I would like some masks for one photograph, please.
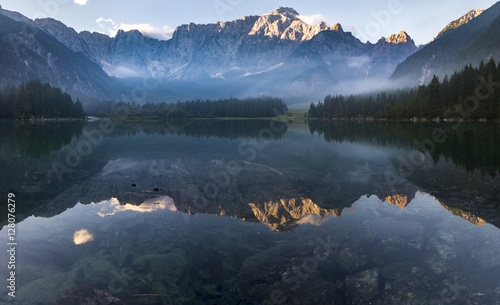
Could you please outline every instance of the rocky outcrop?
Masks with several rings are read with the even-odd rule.
[[[403,61],[417,50],[417,48],[412,38],[405,32],[402,31],[397,34],[390,35],[386,38],[382,37],[373,47],[373,51],[371,57],[370,66],[372,73],[370,74],[380,76],[389,75],[394,71],[398,64]]]
[[[398,206],[401,208],[405,208],[408,204],[409,203],[408,198],[407,196],[393,195],[385,198],[385,201],[389,202],[390,204]]]
[[[389,36],[384,40],[387,42],[393,44],[412,43],[414,46],[414,42],[413,41],[405,31],[402,31],[397,34],[394,34]]]
[[[465,24],[466,24],[477,17],[485,11],[481,9],[474,9],[469,12],[463,16],[449,23],[444,29],[439,32],[435,39],[439,38],[439,37],[447,31],[457,28]]]
[[[257,219],[261,222],[267,224],[272,228],[278,230],[291,230],[296,226],[298,221],[308,215],[315,215],[323,218],[331,213],[337,216],[335,210],[330,211],[319,207],[311,199],[303,198],[291,198],[289,199],[281,199],[276,202],[266,202],[261,204],[251,203],[249,205]]]
[[[479,217],[468,211],[455,207],[450,207],[441,202],[436,198],[437,201],[447,210],[452,214],[460,217],[476,225],[484,225],[488,224],[485,220],[480,217]]]
[[[113,40],[113,38],[103,34],[95,32],[83,31],[78,33],[72,28],[65,25],[60,21],[50,18],[43,18],[41,19],[36,19],[32,22],[35,26],[51,35],[68,48],[74,52],[79,52],[83,54],[88,58],[97,64],[102,65],[104,61],[108,61],[108,50]]]
[[[268,14],[261,16],[255,23],[248,35],[263,36],[274,38],[278,38],[282,40],[302,41],[309,40],[318,33],[329,28],[327,24],[324,22],[314,26],[309,25],[300,20],[299,15],[295,10],[291,8],[279,7]]]

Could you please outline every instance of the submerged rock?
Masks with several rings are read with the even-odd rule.
[[[429,242],[431,246],[435,249],[440,257],[444,260],[452,259],[457,257],[457,254],[455,252],[455,248],[456,248],[454,235],[448,232],[440,231],[434,236],[430,238]]]
[[[131,305],[128,303],[124,302],[105,291],[99,290],[89,286],[80,286],[65,293],[65,295],[56,301],[55,305]]]
[[[179,249],[178,249],[166,254],[147,254],[138,258],[131,263],[134,269],[143,273],[149,274],[153,280],[160,281],[172,284],[176,284],[187,272],[189,263],[185,252]]]
[[[500,266],[500,249],[490,247],[486,245],[485,246],[474,249],[471,254],[472,259],[478,263],[482,269],[486,270],[490,270],[496,268]]]
[[[363,239],[369,242],[374,242],[378,245],[376,247],[380,253],[386,253],[399,250],[421,250],[423,242],[424,226],[417,221],[400,219],[389,217],[385,217],[383,218],[366,220],[363,224]]]
[[[74,273],[62,273],[36,280],[19,288],[16,295],[16,301],[20,304],[24,304],[53,305],[56,300],[67,291],[75,287],[76,283]]]
[[[368,262],[367,256],[359,252],[359,248],[350,247],[346,247],[341,249],[334,255],[332,255],[334,261],[342,268],[352,272],[353,271],[361,269],[365,267]],[[352,246],[356,246],[353,243]]]
[[[108,261],[94,257],[86,257],[73,265],[73,271],[82,270],[84,275],[83,284],[99,288],[106,288],[122,274],[120,270]]]
[[[372,268],[374,269],[365,270],[359,273],[347,276],[345,282],[346,295],[352,300],[354,304],[359,304],[367,302],[375,298],[378,292],[379,282],[379,268]]]

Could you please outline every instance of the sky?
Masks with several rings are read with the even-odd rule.
[[[0,0],[1,8],[19,12],[31,19],[49,17],[59,20],[79,32],[84,30],[100,32],[114,37],[118,29],[130,30],[138,29],[146,36],[164,40],[169,39],[177,26],[189,23],[214,23],[218,21],[230,21],[250,15],[263,15],[280,6],[292,7],[301,15],[303,20],[313,25],[325,20],[330,26],[339,22],[345,31],[350,31],[358,38],[364,42],[368,40],[374,43],[379,39],[404,30],[411,36],[417,45],[428,43],[450,22],[477,8],[487,9],[494,4],[496,0],[423,0],[419,1],[409,0],[365,0],[357,1],[335,0],[283,1],[257,0],[185,0],[181,1],[157,0]]]

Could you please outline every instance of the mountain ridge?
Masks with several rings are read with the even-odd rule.
[[[416,50],[413,40],[404,31],[390,36],[383,42],[375,44],[361,42],[349,32],[345,32],[338,22],[331,27],[324,22],[314,25],[309,25],[302,21],[298,12],[288,7],[279,7],[269,13],[261,16],[248,16],[231,21],[206,24],[189,23],[178,26],[169,40],[159,40],[147,37],[138,31],[118,31],[115,37],[86,31],[78,32],[57,20],[48,18],[31,20],[15,12],[0,10],[0,14],[8,18],[14,18],[49,35],[70,51],[84,57],[100,67],[109,78],[105,80],[101,79],[100,83],[110,83],[116,78],[125,80],[142,79],[156,79],[161,83],[159,87],[172,86],[172,81],[191,82],[205,82],[216,78],[226,82],[231,80],[234,88],[243,86],[240,82],[248,82],[248,89],[243,93],[248,95],[265,94],[279,95],[313,91],[326,92],[342,80],[356,80],[378,77],[388,78],[398,63]],[[100,97],[100,91],[87,89],[79,93]],[[340,71],[344,79],[338,77]],[[53,84],[59,83],[54,79]]]
[[[481,9],[475,9],[470,11],[466,14],[459,18],[449,23],[444,29],[440,31],[436,37],[434,39],[438,38],[443,34],[448,31],[459,27],[469,22],[473,19],[477,17],[482,13],[485,11]]]
[[[115,89],[109,89],[117,86],[112,79],[96,64],[80,53],[75,53],[57,40],[51,35],[35,27],[31,20],[22,17],[9,11],[0,10],[0,51],[1,55],[0,67],[3,72],[0,76],[0,82],[16,85],[29,80],[36,79],[47,81],[65,91],[81,96],[109,95]],[[10,18],[14,15],[15,19]]]
[[[482,59],[485,63],[492,57],[496,59],[500,58],[500,42],[497,38],[500,31],[500,25],[494,22],[500,17],[500,2],[497,3],[482,12],[479,16],[456,28],[448,30],[431,42],[420,49],[409,57],[397,67],[391,77],[391,80],[397,80],[402,83],[412,85],[419,84],[423,84],[429,81],[434,74],[441,78],[446,74],[450,75],[455,72],[461,70],[467,63],[477,67]]]

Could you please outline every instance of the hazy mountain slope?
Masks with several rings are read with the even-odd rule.
[[[417,50],[417,48],[412,38],[405,32],[402,31],[397,34],[390,35],[387,39],[382,38],[374,45],[371,57],[371,60],[368,72],[370,77],[386,77],[392,74],[397,66]]]
[[[302,44],[293,54],[290,62],[292,62],[326,68],[331,73],[332,77],[338,80],[349,80],[364,79],[374,77],[386,77],[392,73],[397,65],[415,51],[416,47],[412,39],[403,31],[398,34],[392,35],[386,39],[382,38],[374,45],[370,43],[363,43],[355,37],[349,32],[344,32],[340,24],[336,24],[331,30],[322,32],[318,34],[309,41]]]
[[[75,53],[59,42],[54,37],[23,22],[14,20],[0,13],[0,71],[0,82],[15,84],[32,79],[38,79],[49,82],[65,91],[79,95],[94,96],[110,95],[114,84],[112,79],[96,64],[80,53]]]
[[[481,60],[488,60],[491,56],[498,60],[500,57],[500,44],[497,37],[500,30],[499,24],[497,20],[500,15],[500,2],[486,10],[476,18],[461,26],[447,31],[437,39],[433,41],[409,57],[397,67],[391,78],[397,80],[412,84],[428,82],[434,74],[442,77],[446,74],[450,74],[463,68],[463,66],[470,63],[477,66]]]
[[[46,32],[51,35],[64,45],[74,52],[80,52],[96,63],[101,65],[103,60],[107,59],[108,55],[108,50],[113,40],[114,39],[104,34],[96,33],[92,33],[85,31],[78,33],[72,28],[65,25],[60,21],[50,18],[45,18],[41,19],[36,19],[33,21],[33,25]]]
[[[463,53],[464,57],[473,59],[475,57],[484,58],[484,59],[493,57],[497,62],[500,60],[500,14],[493,22],[488,29],[471,42],[464,48]],[[478,46],[483,46],[480,48],[476,47]]]

